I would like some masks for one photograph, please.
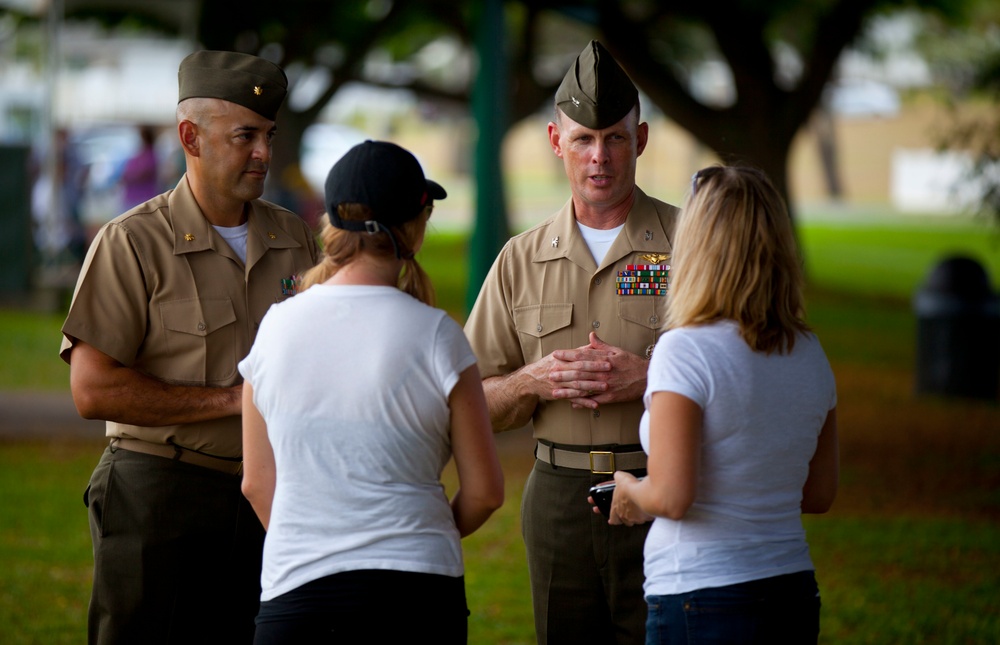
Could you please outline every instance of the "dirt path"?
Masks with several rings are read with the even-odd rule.
[[[0,391],[0,441],[34,440],[41,439],[80,440],[92,441],[104,436],[104,421],[87,421],[79,416],[68,392]],[[523,429],[497,435],[497,445],[500,452],[510,454],[531,454],[533,446],[529,430]]]
[[[0,391],[0,440],[57,439],[69,439],[92,440],[104,435],[104,423],[100,421],[89,421],[79,417],[69,392]]]

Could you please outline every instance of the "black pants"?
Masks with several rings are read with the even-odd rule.
[[[631,527],[608,525],[606,517],[594,514],[586,498],[591,485],[612,479],[611,475],[593,475],[587,471],[553,467],[537,460],[525,486],[522,502],[522,527],[528,559],[537,641],[541,644],[616,643],[620,645],[644,643],[647,609],[643,594],[643,548],[649,524]]]
[[[254,645],[390,643],[432,643],[436,645],[464,645],[467,640],[467,614],[464,578],[389,570],[359,570],[339,573],[315,580],[261,604]]]
[[[253,640],[254,618],[259,608],[261,560],[264,530],[240,490],[240,477],[160,457],[109,448],[103,455],[92,476],[85,498],[89,508],[95,561],[93,589],[89,613],[89,640],[91,644],[249,643]]]

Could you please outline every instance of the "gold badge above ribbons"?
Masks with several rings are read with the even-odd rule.
[[[665,253],[650,253],[641,255],[641,258],[645,260],[651,264],[662,264],[670,259],[670,255]]]

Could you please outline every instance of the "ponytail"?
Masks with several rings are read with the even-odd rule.
[[[398,253],[402,256],[403,266],[397,285],[400,290],[430,306],[434,306],[434,290],[429,277],[413,256],[413,248],[424,230],[430,211],[426,211],[417,217],[401,225],[372,234],[365,232],[354,232],[334,227],[330,222],[329,216],[324,214],[321,219],[320,243],[323,253],[319,263],[304,273],[298,291],[303,291],[314,285],[323,283],[336,274],[340,269],[356,259],[359,254],[364,253],[392,258]],[[338,207],[338,214],[342,220],[365,220],[371,218],[371,211],[363,205],[341,203]]]

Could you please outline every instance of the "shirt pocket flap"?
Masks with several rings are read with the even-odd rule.
[[[658,330],[664,323],[662,310],[665,305],[665,298],[661,296],[622,296],[619,301],[619,318],[654,330]]]
[[[533,305],[515,308],[513,312],[514,324],[518,332],[539,338],[570,325],[572,321],[572,303],[559,303],[553,304]]]
[[[206,336],[219,329],[237,321],[231,299],[186,299],[161,303],[160,308],[161,316],[164,328],[171,331],[189,334],[197,336]]]

